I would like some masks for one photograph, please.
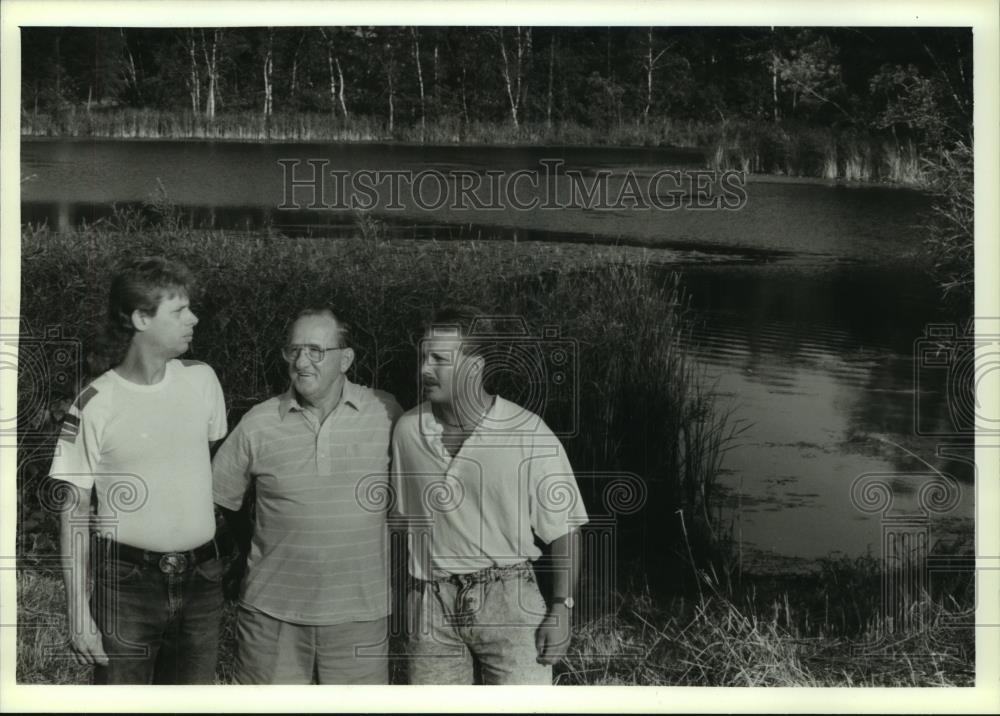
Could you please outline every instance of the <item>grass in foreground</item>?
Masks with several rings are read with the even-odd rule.
[[[647,591],[617,596],[615,605],[608,614],[578,626],[567,660],[556,669],[558,685],[770,686],[974,686],[974,640],[970,610],[927,603],[923,628],[890,634],[874,614],[868,627],[852,636],[829,634],[820,636],[821,628],[808,633],[795,622],[802,595],[785,591],[769,603],[753,607],[745,594],[742,598],[711,593],[689,602],[679,598],[666,602],[656,599]],[[26,684],[89,684],[90,669],[77,666],[61,647],[66,635],[62,584],[54,573],[18,571],[19,622],[17,644],[17,681]],[[230,604],[225,613],[216,684],[231,684],[235,607]],[[393,664],[394,682],[401,684],[399,664]],[[828,622],[825,628],[834,633],[837,625]]]
[[[560,668],[557,684],[587,685],[760,686],[859,686],[898,687],[975,685],[974,607],[932,601],[928,595],[915,609],[924,610],[921,626],[895,631],[890,623],[876,613],[866,614],[866,628],[848,634],[838,633],[835,623],[821,621],[810,629],[803,628],[800,611],[807,595],[794,590],[775,594],[769,603],[756,604],[749,593],[725,595],[714,591],[691,601],[658,602],[647,592],[618,596],[615,609],[602,618],[580,626],[570,656]],[[831,604],[833,619],[849,605]]]

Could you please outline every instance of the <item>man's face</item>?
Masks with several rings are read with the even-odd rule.
[[[300,397],[309,403],[317,403],[333,393],[353,359],[353,352],[349,349],[339,349],[339,328],[335,320],[329,316],[319,315],[300,318],[291,329],[288,342],[292,347],[313,346],[325,350],[322,360],[316,361],[311,360],[307,350],[299,350],[293,360],[288,363],[292,385]]]
[[[164,296],[158,305],[155,313],[151,316],[143,314],[139,319],[139,327],[143,341],[155,348],[159,352],[172,358],[181,355],[187,351],[193,338],[193,331],[198,319],[191,310],[188,297],[183,291]]]
[[[461,338],[456,331],[434,329],[425,335],[421,343],[421,364],[420,369],[421,381],[424,397],[433,403],[442,404],[453,404],[456,396],[462,394],[472,394],[479,386],[481,361],[463,351]]]

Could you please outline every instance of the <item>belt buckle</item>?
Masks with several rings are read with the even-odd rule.
[[[163,555],[159,561],[159,567],[160,571],[166,574],[175,574],[183,572],[186,570],[188,563],[187,557],[182,553],[172,552]]]

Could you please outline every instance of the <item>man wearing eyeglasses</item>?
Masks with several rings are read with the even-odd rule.
[[[384,510],[367,509],[358,498],[359,491],[374,478],[387,481],[391,429],[401,410],[392,395],[352,383],[345,375],[355,359],[348,324],[326,307],[303,310],[291,325],[282,354],[288,363],[291,386],[286,392],[252,407],[213,458],[214,499],[224,510],[239,510],[250,484],[255,485],[255,522],[237,620],[237,650],[234,680],[241,684],[387,684],[387,616],[389,611],[388,552]]]

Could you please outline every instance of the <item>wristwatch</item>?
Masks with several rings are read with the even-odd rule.
[[[572,596],[567,597],[557,597],[552,600],[553,605],[560,603],[564,604],[568,609],[573,609],[575,605],[575,602]]]

